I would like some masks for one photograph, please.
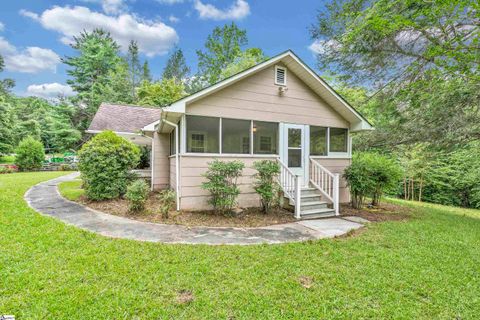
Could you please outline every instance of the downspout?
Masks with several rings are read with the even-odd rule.
[[[176,153],[175,155],[176,167],[176,210],[179,211],[180,209],[180,195],[179,180],[180,182],[179,175],[179,151],[180,153],[179,146],[179,129],[178,125],[165,119],[162,119],[163,122],[174,127],[175,129],[175,146]]]

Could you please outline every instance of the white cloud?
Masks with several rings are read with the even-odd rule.
[[[110,14],[119,14],[125,11],[126,10],[126,6],[123,0],[103,0],[102,3],[102,8],[105,13]]]
[[[210,4],[204,4],[199,0],[195,0],[194,7],[197,11],[201,19],[226,20],[230,19],[234,20],[241,19],[245,17],[250,14],[250,8],[248,3],[244,0],[238,0],[227,9],[220,9]]]
[[[27,95],[40,97],[48,99],[71,96],[75,95],[73,89],[68,85],[63,85],[59,83],[45,83],[43,84],[33,84],[28,86],[27,91]]]
[[[172,23],[177,23],[181,20],[179,18],[173,15],[170,15],[168,18],[168,20]]]
[[[46,70],[56,71],[56,65],[60,63],[60,58],[53,50],[36,47],[28,47],[24,50],[20,51],[6,40],[0,36],[0,53],[4,58],[6,70],[27,73],[37,73]]]
[[[125,53],[128,49],[129,40],[136,40],[139,46],[140,51],[151,57],[160,54],[165,54],[178,40],[178,36],[175,29],[159,21],[144,20],[129,14],[123,14],[114,17],[90,10],[89,8],[80,6],[70,7],[60,7],[56,6],[38,15],[25,10],[19,12],[23,15],[39,21],[44,28],[62,33],[61,41],[66,44],[72,43],[73,37],[80,34],[83,30],[90,31],[99,28],[108,31],[121,47]]]
[[[1,21],[0,24],[0,32],[4,30],[4,25]]]
[[[24,9],[22,9],[19,11],[20,15],[27,17],[28,17],[35,20],[39,20],[39,18],[38,14],[34,13]]]
[[[332,39],[328,40],[316,40],[307,48],[311,51],[316,54],[322,54],[326,53],[327,50],[335,50],[340,48],[340,44],[335,40]]]

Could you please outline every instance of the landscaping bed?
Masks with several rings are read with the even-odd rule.
[[[188,226],[238,227],[258,227],[292,222],[297,220],[293,217],[293,213],[281,208],[273,208],[268,214],[264,214],[260,208],[247,208],[238,214],[222,215],[210,210],[196,211],[170,211],[168,218],[164,218],[160,212],[160,200],[158,200],[158,193],[150,193],[146,205],[145,211],[140,213],[131,213],[128,209],[128,201],[124,198],[101,201],[89,201],[83,194],[81,187],[81,180],[66,182],[59,184],[59,189],[62,195],[68,199],[82,204],[95,210],[111,214],[141,221],[168,224],[176,224]]]
[[[362,209],[355,209],[348,205],[342,205],[340,210],[342,216],[357,216],[365,219],[371,222],[396,221],[401,221],[409,219],[412,215],[411,211],[407,207],[385,202],[381,202],[379,206],[367,206]]]

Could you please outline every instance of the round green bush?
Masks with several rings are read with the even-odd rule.
[[[127,190],[127,186],[133,177],[130,171],[135,168],[140,159],[140,151],[138,147],[129,141],[117,135],[111,131],[106,131],[99,134],[83,145],[78,154],[79,158],[79,168],[84,185],[86,196],[92,200],[101,200],[117,198],[124,194]]]
[[[41,168],[45,157],[44,145],[40,141],[36,140],[32,137],[25,137],[19,144],[16,150],[16,154],[15,163],[21,171],[35,170]]]

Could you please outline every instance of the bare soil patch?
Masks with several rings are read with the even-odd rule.
[[[177,212],[172,210],[167,218],[162,217],[159,208],[160,200],[157,199],[157,193],[151,193],[147,202],[145,211],[141,213],[129,213],[127,200],[123,199],[117,199],[102,201],[90,201],[83,196],[77,201],[91,208],[100,211],[114,215],[121,216],[140,221],[168,224],[176,224],[188,226],[232,227],[258,227],[288,223],[296,221],[292,212],[279,208],[274,208],[268,214],[264,214],[260,208],[245,208],[241,213],[234,215],[224,215],[218,214],[213,211],[183,211]]]
[[[348,205],[342,205],[341,210],[342,216],[357,216],[368,220],[371,222],[396,221],[403,221],[409,219],[411,215],[410,209],[400,206],[394,204],[386,203],[382,203],[378,206],[374,206],[366,207],[360,210],[355,209]]]

